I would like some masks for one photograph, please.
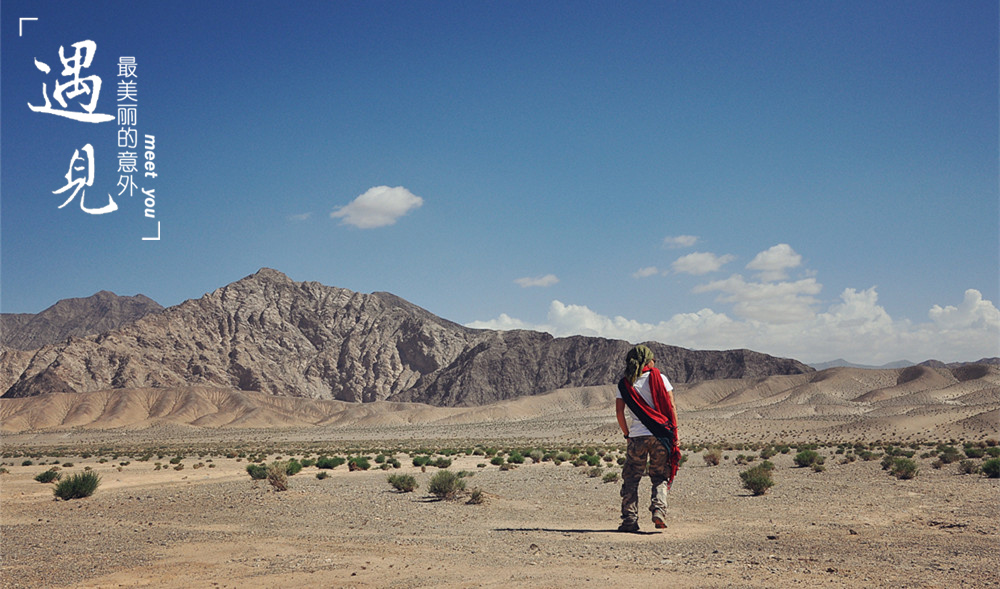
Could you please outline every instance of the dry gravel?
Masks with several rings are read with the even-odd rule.
[[[790,454],[774,456],[776,485],[765,496],[753,497],[741,487],[734,455],[718,467],[707,467],[697,453],[682,467],[669,498],[668,530],[657,531],[646,521],[640,534],[617,534],[619,485],[587,476],[587,468],[543,462],[503,472],[480,456],[458,458],[450,469],[474,472],[466,483],[485,492],[485,504],[435,500],[425,492],[434,468],[421,472],[401,453],[402,473],[414,474],[421,487],[414,493],[397,493],[387,484],[385,471],[349,472],[342,465],[320,481],[313,466],[290,478],[290,489],[280,493],[244,474],[246,462],[217,456],[184,458],[185,470],[153,470],[153,463],[125,457],[107,463],[67,456],[74,473],[89,465],[102,474],[103,484],[92,498],[54,501],[50,487],[31,479],[51,465],[20,466],[22,458],[6,459],[10,473],[0,476],[2,587],[609,587],[662,586],[687,587],[995,587],[1000,581],[998,480],[959,474],[954,464],[937,471],[923,458],[919,476],[906,482],[889,476],[876,461],[838,464],[832,449],[823,449],[828,468],[824,473],[793,467]],[[639,490],[648,494],[648,479]]]

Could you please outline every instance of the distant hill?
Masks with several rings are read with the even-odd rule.
[[[442,406],[480,405],[561,388],[612,384],[618,379],[624,355],[632,345],[625,341],[586,337],[557,338],[540,332],[476,330],[448,321],[389,293],[362,294],[313,282],[294,282],[277,270],[263,270],[208,294],[98,334],[66,339],[31,352],[4,350],[0,363],[0,390],[6,399],[51,393],[198,386],[261,392],[271,395],[362,402],[389,400],[422,402]],[[810,373],[812,369],[797,361],[746,350],[696,351],[650,342],[660,367],[676,384],[723,378],[758,378],[772,375]]]
[[[818,371],[830,368],[844,367],[868,369],[889,369],[904,368],[916,364],[907,360],[900,360],[884,364],[880,366],[852,363],[839,357],[839,359],[826,362],[809,364],[812,368]]]
[[[163,307],[145,295],[119,296],[109,291],[101,291],[89,297],[63,299],[38,314],[0,314],[0,345],[20,350],[33,350],[49,344],[56,344],[72,336],[79,337],[114,330],[147,315],[161,311]]]
[[[904,368],[917,365],[938,368],[946,368],[951,369],[973,364],[980,364],[1000,367],[1000,358],[993,357],[991,358],[985,358],[972,362],[958,362],[946,363],[936,360],[929,360],[919,363],[915,363],[907,360],[903,360],[892,362],[879,366],[857,364],[849,362],[843,359],[839,359],[827,362],[810,364],[809,366],[818,371],[824,370],[829,368],[846,367],[868,369],[893,369]]]

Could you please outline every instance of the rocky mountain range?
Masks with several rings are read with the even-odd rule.
[[[142,317],[163,310],[162,306],[144,295],[120,296],[108,291],[102,291],[88,297],[64,299],[36,314],[25,313],[21,314],[6,313],[0,314],[0,345],[21,350],[33,350],[46,345],[60,342],[72,336],[84,336],[117,329]]]
[[[295,282],[276,270],[266,269],[208,294],[93,335],[75,336],[28,351],[5,348],[0,359],[0,390],[6,399],[55,392],[85,392],[111,389],[211,386],[283,396],[363,402],[386,400],[423,402],[441,406],[477,405],[564,388],[611,384],[617,380],[629,342],[590,337],[557,338],[540,332],[477,330],[452,323],[389,293],[362,294],[313,282]],[[743,378],[812,372],[811,368],[795,360],[778,358],[747,350],[697,351],[651,342],[659,366],[673,382],[683,383],[722,378]]]

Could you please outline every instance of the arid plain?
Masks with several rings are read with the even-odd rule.
[[[5,474],[0,477],[3,587],[744,587],[993,587],[1000,583],[1000,480],[961,472],[959,461],[940,464],[940,444],[987,446],[1000,437],[1000,372],[984,366],[957,371],[920,367],[898,370],[830,369],[811,374],[705,382],[676,388],[686,460],[669,495],[668,529],[657,530],[646,520],[639,534],[617,533],[620,482],[613,480],[624,445],[613,419],[613,386],[569,389],[477,407],[446,407],[384,402],[361,404],[295,399],[211,388],[152,389],[38,396],[0,401]],[[357,471],[308,467],[290,478],[285,492],[250,478],[245,469],[249,460],[315,459],[320,456],[368,456],[373,468]],[[430,478],[441,468],[413,466],[413,454],[450,459],[449,471],[466,471],[467,490],[479,489],[482,503],[469,504],[469,493],[441,502],[428,492]],[[89,468],[103,479],[93,496],[63,502],[33,477],[55,466],[68,475]],[[774,487],[757,497],[742,487],[739,473],[760,462],[761,449],[793,446],[772,456]],[[912,453],[920,472],[912,479],[897,479],[862,452],[883,453],[890,444]],[[816,444],[824,469],[798,468],[792,460],[800,444]],[[493,462],[513,450],[544,457],[506,470]],[[577,458],[589,450],[600,456],[600,471],[556,459],[561,451]],[[420,487],[409,493],[397,492],[386,480],[392,474],[412,474]],[[706,463],[704,444],[724,448],[719,466]],[[377,460],[398,461],[401,467],[382,470]]]

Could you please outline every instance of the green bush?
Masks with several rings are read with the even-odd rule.
[[[57,480],[61,477],[61,473],[55,470],[50,469],[43,472],[35,476],[33,480],[43,483],[50,483]]]
[[[989,478],[1000,478],[1000,458],[992,458],[985,461],[981,466],[981,472]]]
[[[250,477],[255,480],[263,480],[267,478],[267,470],[266,466],[254,463],[246,465],[246,470]]]
[[[588,466],[593,467],[597,467],[601,462],[601,457],[597,455],[593,454],[586,454],[581,457]]]
[[[329,475],[329,473],[324,470],[323,470],[316,473],[316,477],[318,480],[322,480],[326,479]]]
[[[328,457],[324,456],[317,459],[316,464],[317,468],[322,469],[333,469],[345,463],[346,459],[338,456],[334,457]]]
[[[619,475],[617,471],[613,471],[605,474],[602,479],[604,483],[610,483],[618,481]]]
[[[600,477],[603,473],[603,469],[598,466],[592,466],[587,473],[589,477],[594,478]]]
[[[505,463],[505,460],[503,456],[497,455],[492,458],[491,457],[490,463],[497,466],[501,465]]]
[[[302,470],[303,466],[299,461],[293,459],[286,462],[286,474],[289,476],[293,476]]]
[[[417,456],[412,459],[412,464],[416,467],[420,467],[428,465],[432,460],[431,456],[423,455],[425,456]]]
[[[100,483],[100,476],[93,472],[82,472],[63,479],[55,486],[54,491],[55,496],[61,499],[66,500],[88,497],[95,492]]]
[[[794,456],[793,460],[795,464],[801,467],[807,467],[811,466],[821,458],[816,451],[809,449],[801,451]]]
[[[939,446],[939,460],[946,464],[957,462],[961,459],[961,455],[958,449],[952,446]]]
[[[509,453],[507,460],[510,463],[516,464],[520,464],[524,463],[525,459],[523,455],[518,451],[515,450]]]
[[[912,479],[918,474],[919,470],[916,463],[912,460],[904,457],[898,457],[893,460],[890,470],[890,474],[894,476],[898,479]]]
[[[985,449],[985,453],[991,457],[996,458],[1000,458],[1000,447],[992,446]]]
[[[463,479],[456,474],[447,470],[441,470],[432,477],[429,483],[429,491],[440,499],[452,499],[456,497],[458,493],[465,489],[465,483]]]
[[[362,456],[355,456],[347,460],[349,471],[367,470],[370,468],[370,464],[367,458]]]
[[[985,449],[977,447],[964,447],[964,453],[966,457],[971,459],[978,458],[982,458],[985,454]]]
[[[759,496],[765,494],[774,484],[771,474],[773,466],[770,462],[765,461],[760,464],[744,471],[739,474],[743,484],[743,487],[751,491],[754,496]]]
[[[419,486],[414,477],[410,475],[401,475],[395,474],[393,475],[389,475],[387,479],[390,485],[394,487],[397,491],[404,492],[411,492],[419,487]]]

